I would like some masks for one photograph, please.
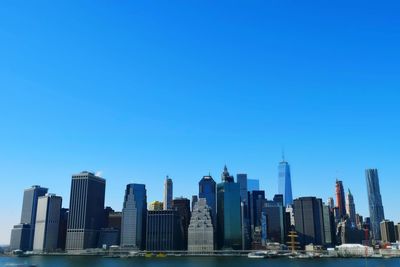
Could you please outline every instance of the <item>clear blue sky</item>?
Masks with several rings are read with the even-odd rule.
[[[315,195],[324,199],[333,195],[336,176],[343,180],[345,188],[350,188],[355,198],[357,212],[368,215],[364,169],[370,167],[379,168],[386,217],[400,222],[400,208],[398,202],[400,146],[399,104],[400,94],[400,5],[398,1],[261,1],[130,1],[5,1],[0,3],[0,178],[2,182],[0,197],[0,243],[8,243],[11,226],[19,222],[23,190],[34,184],[45,186],[64,197],[64,206],[68,207],[71,174],[84,170],[100,171],[107,180],[106,203],[117,210],[121,209],[125,184],[132,182],[147,184],[149,201],[162,199],[163,178],[168,174],[174,179],[174,195],[189,197],[197,192],[197,180],[210,172],[218,182],[225,162],[232,174],[245,171],[252,178],[259,178],[268,198],[277,192],[277,165],[281,158],[281,148],[285,147],[287,160],[291,163],[294,197]]]

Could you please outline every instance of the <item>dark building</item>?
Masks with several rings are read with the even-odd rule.
[[[66,240],[67,229],[68,219],[69,210],[65,208],[61,208],[60,214],[60,218],[58,236],[58,246],[57,244],[58,249],[63,250],[65,250]]]
[[[10,248],[10,250],[19,250],[26,251],[31,250],[30,243],[31,229],[31,225],[29,224],[19,224],[14,226],[11,233]]]
[[[252,191],[248,193],[249,199],[248,204],[249,202],[249,208],[250,228],[253,236],[254,232],[255,228],[261,226],[261,216],[262,210],[264,206],[265,200],[265,192],[260,190],[256,191]]]
[[[216,183],[210,174],[207,176],[203,176],[203,177],[199,182],[199,198],[205,198],[207,206],[209,207],[211,212],[211,216],[214,228],[215,228],[216,218],[216,209],[217,211],[216,202],[217,204],[216,197]]]
[[[107,228],[121,229],[122,213],[123,212],[112,212],[110,213],[109,213],[107,221]]]
[[[266,235],[264,235],[267,241],[273,242],[277,242],[283,244],[285,243],[285,210],[283,204],[283,202],[279,200],[280,201],[266,201],[262,210],[262,214],[266,215],[266,229],[263,229],[263,231],[266,231]]]
[[[47,194],[48,189],[35,185],[30,188],[24,190],[23,202],[20,225],[16,225],[12,231],[11,236],[11,240],[13,244],[13,249],[28,250],[32,250],[33,248],[34,235],[37,209],[38,198]],[[21,246],[18,248],[17,240],[19,240]],[[26,234],[27,231],[30,231],[29,235]],[[13,234],[18,235],[13,238]],[[27,240],[24,238],[28,238]]]
[[[68,221],[68,225],[66,243],[66,250],[81,250],[89,248],[96,248],[98,245],[98,238],[100,230],[103,226],[104,220],[104,209],[105,187],[106,183],[105,179],[98,177],[92,173],[85,171],[72,176],[70,202]]]
[[[230,176],[226,166],[222,175],[222,183],[217,184],[217,247],[220,249],[242,249],[241,216],[240,185],[234,182],[233,176]]]
[[[353,227],[351,220],[347,218],[338,224],[337,229],[337,235],[336,239],[338,243],[343,244],[363,244],[364,236],[364,231]]]
[[[192,198],[191,207],[191,211],[193,211],[195,206],[198,201],[198,196],[197,195],[193,195]]]
[[[387,243],[392,243],[396,242],[396,237],[394,223],[393,221],[385,220],[380,223],[381,237],[382,242]]]
[[[188,240],[188,229],[190,222],[190,218],[191,214],[190,209],[190,200],[186,198],[180,197],[182,198],[175,198],[172,203],[172,206],[174,210],[178,211],[179,217],[180,215],[181,222],[183,229],[183,245],[182,249],[187,250]]]
[[[309,244],[319,245],[323,245],[325,240],[324,231],[324,225],[322,205],[322,200],[314,197],[302,197],[294,200],[294,208],[295,224],[295,228],[299,236],[299,242],[302,247]]]
[[[385,219],[384,215],[384,211],[381,198],[379,182],[378,169],[367,169],[365,173],[366,175],[367,190],[368,196],[369,207],[370,217],[370,225],[372,232],[373,239],[377,240],[381,240],[380,223]]]
[[[148,211],[147,215],[146,248],[147,251],[169,251],[182,250],[183,238],[183,229],[178,211],[172,210],[161,210],[159,211]]]

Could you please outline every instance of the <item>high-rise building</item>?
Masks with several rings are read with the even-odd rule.
[[[306,245],[310,244],[319,245],[323,245],[325,241],[325,234],[323,213],[322,200],[314,197],[300,197],[302,198],[295,199],[293,204],[294,208],[295,220],[295,228],[299,236],[300,245],[304,247]]]
[[[382,242],[387,243],[392,243],[396,242],[396,237],[395,232],[394,221],[384,220],[381,223],[380,221],[381,238]]]
[[[381,197],[380,191],[378,171],[377,169],[367,169],[365,173],[366,175],[367,190],[368,196],[369,207],[371,227],[372,232],[373,236],[373,239],[377,240],[381,240],[380,226],[380,222],[385,219],[384,214],[384,210]]]
[[[241,223],[240,186],[234,182],[234,178],[229,173],[225,165],[222,175],[222,182],[217,185],[217,240],[218,248],[223,249],[241,249],[242,244]]]
[[[165,210],[169,210],[172,209],[173,191],[173,183],[171,177],[170,179],[167,175],[164,184],[164,205],[163,209]]]
[[[53,194],[45,194],[47,195],[38,198],[38,203],[37,208],[34,239],[33,250],[35,251],[48,252],[52,252],[58,249],[58,245],[59,227],[60,219],[60,215],[62,203],[62,198]]]
[[[248,193],[247,184],[247,174],[237,174],[237,182],[240,186],[240,191],[241,201],[243,202],[247,202],[248,200],[248,196],[247,191]]]
[[[260,186],[259,181],[258,179],[247,179],[247,191],[256,191],[260,190]]]
[[[163,202],[155,201],[154,201],[150,203],[149,206],[148,210],[154,211],[158,211],[163,210],[164,205]]]
[[[334,241],[334,226],[333,213],[329,206],[323,204],[322,207],[323,218],[324,226],[324,245],[333,245]]]
[[[350,220],[352,227],[356,227],[356,214],[355,207],[354,198],[350,190],[349,189],[346,198],[346,212]]]
[[[261,226],[261,216],[262,210],[264,206],[265,200],[265,191],[264,191],[258,190],[260,191],[252,191],[248,193],[249,205],[249,209],[250,229],[253,236],[255,228]]]
[[[194,207],[198,200],[198,196],[196,195],[192,195],[191,207],[191,211],[193,211]]]
[[[217,206],[216,208],[217,203],[216,198],[216,183],[210,174],[207,176],[203,176],[203,177],[199,182],[199,198],[203,198],[206,199],[207,205],[210,209],[211,216],[213,223],[214,228],[216,224],[216,214]]]
[[[212,252],[214,249],[214,228],[212,224],[211,213],[211,209],[207,205],[205,198],[200,198],[194,207],[190,221],[188,235],[188,251],[193,252],[199,253],[203,253]]]
[[[176,210],[180,216],[181,222],[183,229],[183,240],[182,249],[187,250],[188,240],[188,229],[190,221],[191,212],[190,211],[190,200],[186,198],[181,197],[179,198],[175,198],[172,205],[174,210]]]
[[[58,243],[57,248],[63,251],[65,250],[66,243],[66,239],[68,222],[69,209],[65,208],[61,208],[60,213],[59,229],[58,236]]]
[[[345,217],[346,213],[345,198],[344,189],[342,181],[341,181],[337,179],[336,182],[336,203],[337,205],[340,218],[341,218]]]
[[[146,188],[144,184],[128,184],[126,187],[124,200],[122,212],[121,231],[120,243],[122,247],[127,247],[135,249],[143,250],[145,247],[146,226],[147,212],[147,201]]]
[[[294,204],[293,203],[292,190],[291,180],[290,165],[286,162],[284,158],[283,159],[279,164],[278,171],[278,193],[283,195],[284,200],[284,204],[285,206]]]
[[[23,204],[22,208],[20,225],[16,225],[12,231],[11,236],[11,242],[13,246],[13,249],[29,250],[33,250],[33,244],[35,228],[36,217],[38,198],[45,195],[48,191],[48,189],[35,185],[30,188],[24,190]]]
[[[178,211],[174,210],[163,210],[159,211],[148,211],[147,216],[146,239],[146,251],[159,251],[178,250],[182,250],[183,236],[181,220]]]
[[[267,241],[273,242],[277,242],[283,244],[285,243],[285,219],[284,217],[285,213],[285,209],[281,201],[265,201],[260,218],[260,224],[262,231],[267,233],[264,236]],[[262,217],[263,213],[265,216],[266,224],[263,228],[262,221]]]
[[[327,201],[327,205],[331,211],[332,210],[333,210],[335,206],[334,201],[335,200],[331,197],[329,197]]]
[[[396,226],[395,224],[395,230],[396,240],[399,241],[400,241],[400,224],[399,222]]]
[[[104,223],[104,204],[106,180],[90,172],[85,171],[72,176],[68,224],[66,243],[66,250],[81,250],[89,248],[96,248],[98,244],[98,234]]]

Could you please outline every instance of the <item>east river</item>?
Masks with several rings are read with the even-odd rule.
[[[237,267],[241,266],[262,267],[335,267],[400,267],[400,258],[386,259],[341,259],[337,258],[325,259],[289,259],[285,258],[271,259],[250,259],[246,257],[178,257],[156,258],[144,258],[140,257],[127,259],[119,258],[106,258],[91,256],[34,256],[26,258],[8,257],[0,257],[0,266],[14,266],[23,267],[27,266],[48,267],[124,267],[132,266],[145,267],[217,267]]]

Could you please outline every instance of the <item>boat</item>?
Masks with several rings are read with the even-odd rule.
[[[258,259],[262,258],[266,258],[267,256],[267,254],[265,252],[261,251],[258,251],[254,252],[248,253],[248,258]]]

